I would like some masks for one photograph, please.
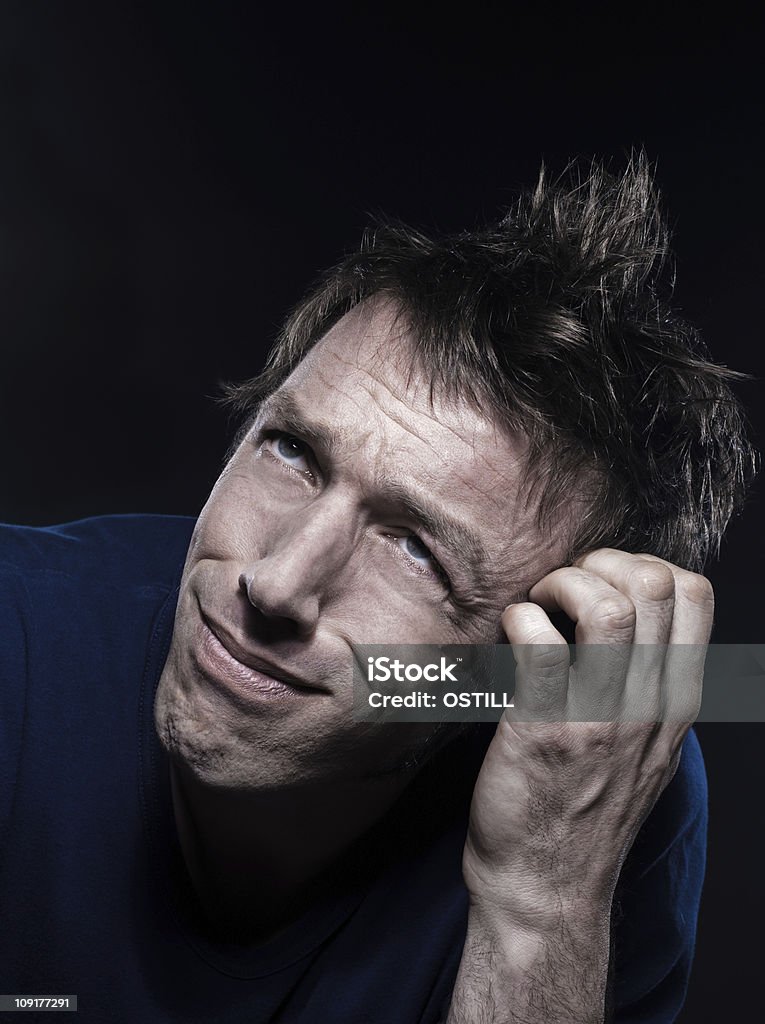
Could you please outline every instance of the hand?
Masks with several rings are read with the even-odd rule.
[[[462,869],[473,903],[536,932],[558,927],[565,912],[607,914],[621,866],[640,826],[676,770],[682,742],[700,707],[704,656],[712,626],[713,594],[708,580],[655,557],[601,548],[550,574],[532,588],[529,602],[510,605],[501,618],[517,662],[515,708],[506,710],[487,752],[474,792]],[[560,610],[576,622],[576,665],[571,667],[568,647],[545,613]]]

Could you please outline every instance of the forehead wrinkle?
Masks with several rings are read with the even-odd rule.
[[[443,457],[443,441],[436,443],[422,436],[420,432],[408,425],[405,420],[397,415],[392,411],[383,408],[372,391],[368,387],[364,386],[370,397],[374,401],[381,415],[395,423],[401,430],[421,443],[439,459]],[[394,399],[411,411],[425,416],[453,437],[463,446],[468,448],[472,456],[477,457],[490,471],[495,472],[486,456],[480,454],[475,443],[467,441],[456,429],[443,422],[436,415],[412,410],[384,385]],[[481,495],[482,499],[494,505],[499,508],[502,503],[496,500],[491,489],[487,491],[479,487],[463,474],[459,466],[455,465],[452,469],[452,474],[468,489]]]
[[[492,464],[489,451],[482,450],[485,446],[476,437],[477,429],[473,427],[471,441],[454,426],[438,417],[431,404],[431,410],[414,409],[401,399],[384,380],[365,369],[369,377],[390,395],[394,401],[416,415],[424,416],[468,449],[479,465],[485,467],[492,476],[497,477],[497,467]],[[496,422],[486,419],[479,409],[470,407],[471,411],[481,417],[491,428],[493,444],[498,452],[504,445],[508,447],[505,471],[512,473],[519,478],[513,481],[505,480],[517,494],[517,501],[521,501],[520,485],[523,462],[523,452],[516,455],[513,449],[518,443],[518,439],[507,434]],[[360,385],[375,403],[381,413],[410,435],[425,444],[437,456],[442,456],[441,444],[436,444],[427,440],[392,411],[383,408],[373,390],[366,384]],[[482,499],[497,510],[501,510],[504,501],[497,495],[496,484],[485,488],[479,487],[462,473],[459,466],[454,466],[453,473],[465,487],[481,495]]]
[[[439,418],[434,411],[416,410],[397,395],[393,389],[382,379],[367,371],[368,376],[398,404],[404,406],[408,411],[425,417],[456,438],[461,444],[466,445],[474,450],[475,446],[469,444],[461,434],[453,427]],[[393,412],[383,409],[378,398],[367,384],[360,385],[369,395],[371,399],[375,402],[382,413],[396,423],[399,427],[419,440],[424,440],[417,431],[411,428],[397,416]]]

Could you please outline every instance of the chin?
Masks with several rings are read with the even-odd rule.
[[[154,708],[154,724],[159,741],[171,760],[182,772],[208,788],[232,791],[240,790],[254,792],[280,788],[297,780],[298,772],[286,765],[283,771],[275,770],[280,762],[274,755],[263,747],[255,757],[250,747],[243,749],[235,734],[227,731],[224,721],[212,714],[203,717],[183,690],[174,685],[172,675],[163,675],[158,688]]]
[[[154,722],[157,735],[164,749],[172,760],[188,768],[198,777],[212,780],[218,777],[225,768],[226,756],[226,745],[222,738],[216,738],[214,724],[209,725],[200,720],[191,704],[189,696],[176,684],[173,673],[166,668],[159,682],[154,707]]]

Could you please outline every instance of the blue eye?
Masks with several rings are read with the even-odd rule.
[[[411,534],[398,539],[404,543],[401,545],[404,549],[410,555],[417,561],[429,562],[434,559],[429,550],[420,540],[417,536]]]
[[[308,446],[298,438],[290,435],[280,434],[272,440],[272,449],[279,459],[288,465],[302,472],[310,472],[310,466],[307,457],[309,450]]]
[[[428,570],[434,575],[438,577],[447,585],[449,584],[448,576],[443,568],[420,538],[413,534],[407,535],[395,538],[396,542],[408,556],[420,566]]]

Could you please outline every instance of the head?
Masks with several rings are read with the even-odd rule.
[[[351,643],[500,643],[500,613],[545,574],[589,548],[605,545],[650,552],[688,568],[700,569],[741,500],[751,453],[743,436],[739,408],[726,382],[732,373],[710,362],[695,332],[672,313],[662,286],[667,242],[647,164],[641,156],[616,180],[598,166],[548,185],[544,176],[502,221],[485,229],[434,240],[396,223],[368,232],[361,247],[327,275],[289,317],[262,375],[229,389],[228,398],[245,421],[197,525],[183,574],[173,640],[155,703],[158,729],[168,748],[211,785],[258,789],[349,777],[370,778],[419,762],[411,753],[435,748],[433,726],[376,726],[354,722],[350,710]],[[300,699],[237,702],[210,685],[204,654],[211,626],[240,649],[314,689]]]

